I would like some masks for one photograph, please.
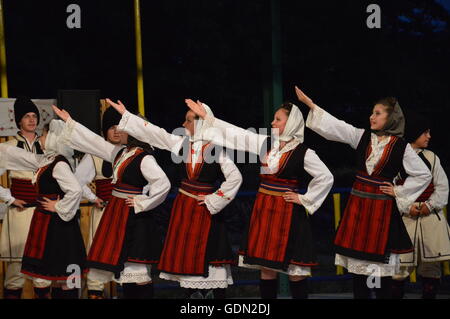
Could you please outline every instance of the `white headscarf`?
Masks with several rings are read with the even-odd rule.
[[[73,149],[69,147],[61,141],[62,135],[65,125],[64,121],[53,119],[50,123],[48,132],[45,143],[45,148],[44,153],[47,157],[56,156],[59,154],[65,156],[72,164],[72,157],[74,153]]]
[[[285,128],[282,134],[278,137],[276,137],[276,140],[281,141],[288,142],[293,139],[299,143],[303,143],[304,139],[304,121],[302,113],[296,105],[292,104],[292,108],[289,115]]]

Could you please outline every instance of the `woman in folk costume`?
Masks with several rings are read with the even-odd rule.
[[[203,138],[203,120],[195,120],[195,114],[189,110],[186,114],[186,119],[183,125],[189,138],[168,133],[164,130],[128,112],[122,103],[117,104],[108,100],[123,116],[118,128],[158,148],[170,151],[175,155],[184,155],[184,160],[179,166],[180,170],[181,184],[172,208],[169,225],[159,266],[160,277],[167,280],[178,281],[181,287],[186,288],[187,297],[210,298],[225,298],[226,288],[233,283],[230,266],[234,260],[223,215],[219,213],[235,197],[242,182],[242,177],[238,169],[222,150],[218,154],[213,144]],[[224,180],[216,191],[215,183],[219,180]],[[213,162],[208,159],[208,154],[218,160]]]
[[[260,135],[238,127],[216,118],[206,112],[202,103],[186,100],[187,105],[198,115],[205,120],[212,129],[213,141],[219,145],[260,155],[262,166],[261,182],[252,211],[247,234],[244,235],[243,245],[240,250],[239,266],[261,269],[260,289],[262,298],[277,298],[277,272],[289,274],[292,297],[296,299],[307,298],[308,294],[306,277],[311,275],[311,266],[317,265],[308,213],[313,214],[323,203],[333,184],[333,176],[314,151],[308,148],[303,142],[304,121],[300,110],[291,103],[283,104],[275,114],[272,128],[275,141],[272,148],[266,148],[266,144],[269,140],[267,135]],[[299,186],[308,175],[312,177],[305,194],[299,194]]]
[[[90,216],[88,242],[87,250],[89,251],[95,234],[107,203],[111,200],[113,186],[111,182],[113,173],[112,163],[104,160],[96,156],[86,154],[80,163],[77,167],[75,174],[81,185],[85,185],[83,188],[83,197],[94,204],[90,212]],[[121,139],[120,134],[116,128],[122,116],[113,108],[107,108],[103,114],[102,119],[102,131],[104,139],[110,143],[116,145],[120,145]],[[87,280],[88,294],[88,299],[103,299],[104,283],[98,280],[94,280],[89,276]],[[95,184],[95,195],[86,184],[90,184],[93,180]]]
[[[48,299],[52,282],[55,281],[58,288],[52,288],[52,298],[73,299],[78,298],[78,287],[73,288],[67,285],[66,281],[72,274],[69,266],[75,265],[80,272],[74,275],[79,277],[85,268],[86,253],[76,213],[79,207],[82,191],[80,186],[72,171],[72,161],[73,150],[62,145],[58,140],[64,126],[63,121],[51,120],[49,132],[45,131],[40,138],[43,146],[44,155],[36,155],[19,148],[7,145],[0,145],[0,167],[12,170],[32,170],[37,171],[32,180],[37,190],[38,204],[33,215],[24,251],[21,271],[32,278],[37,299]]]
[[[53,106],[55,113],[66,122],[63,142],[78,150],[101,158],[106,161],[113,163],[113,189],[111,198],[106,207],[102,216],[87,257],[88,279],[107,283],[113,279],[122,285],[125,299],[147,299],[153,297],[153,286],[151,276],[151,264],[158,264],[162,246],[162,242],[159,230],[151,210],[161,204],[165,199],[170,189],[170,182],[151,154],[149,146],[129,136],[125,133],[121,133],[121,144],[127,146],[120,146],[109,143],[102,138],[71,118],[68,112]],[[149,189],[149,194],[144,194],[144,188]]]
[[[423,162],[406,142],[402,138],[404,127],[404,119],[402,111],[396,99],[392,98],[383,99],[375,104],[370,120],[370,130],[356,128],[351,125],[337,119],[318,106],[296,86],[296,92],[300,101],[307,105],[310,109],[306,125],[324,138],[348,144],[357,152],[357,173],[348,202],[334,240],[336,255],[335,264],[345,267],[353,276],[353,290],[355,299],[366,299],[370,297],[369,280],[375,279],[377,298],[390,298],[392,276],[398,269],[400,255],[411,252],[413,247],[399,212],[407,212],[415,200],[425,189],[431,179],[431,174]],[[403,185],[394,187],[395,197],[389,195],[395,177],[403,168],[409,176]]]
[[[416,267],[422,281],[423,299],[435,299],[439,287],[441,274],[441,261],[450,260],[450,228],[442,209],[447,205],[449,190],[448,179],[444,170],[441,165],[439,157],[427,148],[431,138],[430,129],[431,125],[425,116],[411,114],[406,120],[406,140],[423,161],[432,174],[432,181],[425,190],[416,200],[409,212],[402,215],[402,217],[415,248],[413,253],[402,255],[400,259],[401,267],[401,273],[393,277],[393,298],[403,298],[405,280]],[[397,184],[403,184],[406,175],[403,171],[401,179]]]
[[[10,189],[0,187],[0,200],[3,200],[9,207],[3,222],[0,241],[0,250],[1,260],[6,261],[7,265],[4,284],[4,299],[18,299],[21,297],[23,288],[25,283],[25,278],[21,271],[21,263],[24,249],[33,213],[37,203],[37,194],[35,186],[31,182],[33,175],[33,171],[14,170],[9,172]],[[43,154],[42,148],[39,142],[39,137],[36,131],[40,118],[39,112],[35,104],[29,99],[25,97],[19,97],[15,100],[14,107],[14,113],[16,125],[19,130],[17,134],[13,139],[9,140],[6,144],[18,147],[34,154]],[[0,177],[6,170],[0,168]]]

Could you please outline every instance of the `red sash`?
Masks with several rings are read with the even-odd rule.
[[[34,184],[31,183],[31,180],[23,179],[12,178],[11,181],[11,188],[10,186],[12,196],[17,199],[23,200],[24,201],[28,204],[36,204],[37,196],[38,196],[37,191],[37,189]]]

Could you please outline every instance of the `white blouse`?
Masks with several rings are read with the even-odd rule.
[[[246,130],[216,118],[207,116],[205,120],[211,127],[208,133],[216,144],[221,145],[225,147],[260,155],[262,162],[266,161],[268,169],[261,173],[272,174],[277,172],[279,168],[279,162],[283,154],[293,149],[299,145],[299,141],[293,141],[286,144],[281,150],[278,148],[272,148],[266,158],[263,149],[269,136]],[[304,169],[312,178],[308,185],[306,193],[298,195],[302,204],[309,213],[312,214],[319,209],[332,187],[334,179],[333,176],[327,167],[313,150],[309,149],[305,152],[304,163]]]
[[[75,215],[79,207],[82,193],[82,189],[72,171],[71,167],[66,162],[58,162],[54,167],[52,173],[52,177],[55,178],[60,188],[65,194],[63,198],[59,199],[55,206],[56,211],[63,221],[70,221]],[[32,181],[34,184],[36,181],[36,177],[41,168],[53,162],[54,157],[48,157],[44,155],[37,155],[16,147],[7,145],[0,145],[0,168],[12,170],[22,170],[37,171]]]
[[[399,211],[402,213],[408,213],[409,209],[416,199],[424,191],[431,180],[431,174],[426,166],[408,143],[403,156],[403,166],[408,176],[403,185],[394,186],[395,197]],[[356,128],[349,124],[334,117],[323,109],[316,105],[314,109],[310,111],[306,122],[306,126],[328,140],[345,143],[356,149],[362,136],[365,131],[364,129]],[[376,134],[372,133],[371,136],[372,148],[372,152],[366,161],[366,168],[368,173],[371,174],[382,155],[385,147],[389,143],[389,138],[379,141]]]
[[[62,142],[77,150],[99,157],[109,162],[113,163],[117,155],[124,147],[115,145],[106,141],[100,136],[94,133],[79,123],[70,118],[66,123],[62,136]],[[143,176],[149,183],[145,189],[148,190],[148,195],[138,195],[134,197],[135,207],[135,213],[146,211],[153,209],[162,203],[165,199],[170,189],[170,183],[166,175],[157,163],[153,156],[147,154],[141,161],[140,169]],[[137,148],[133,148],[122,153],[119,162],[133,155]],[[117,174],[120,164],[113,167],[113,171],[115,178],[114,183],[117,178]]]
[[[158,148],[170,151],[174,154],[178,155],[185,141],[186,137],[170,134],[165,130],[127,111],[123,115],[117,129],[124,131],[138,139]],[[224,152],[220,152],[218,159],[219,164],[225,178],[225,180],[217,191],[209,195],[205,196],[205,203],[210,213],[215,214],[221,211],[236,195],[242,182],[242,176],[234,163]],[[193,168],[201,155],[202,147],[205,142],[198,142],[191,146],[193,151],[191,164]]]

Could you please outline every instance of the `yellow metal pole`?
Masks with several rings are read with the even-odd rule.
[[[340,207],[341,195],[340,193],[337,193],[333,194],[334,210],[335,224],[335,228],[336,230],[338,226],[341,218],[341,209]],[[341,266],[337,266],[336,270],[336,274],[339,275],[343,275],[344,273],[343,267]]]
[[[145,115],[144,96],[143,71],[142,51],[141,32],[141,25],[140,4],[140,0],[134,0],[135,20],[135,30],[136,52],[137,79],[138,110],[140,114]]]
[[[444,276],[449,276],[450,274],[450,265],[449,261],[445,261],[443,264],[443,270]],[[447,213],[447,207],[444,207],[443,209],[444,215],[446,219],[447,220],[448,220]]]
[[[1,98],[7,98],[8,96],[7,71],[6,64],[6,53],[5,40],[4,25],[3,2],[4,1],[0,0],[0,68],[1,90]]]

